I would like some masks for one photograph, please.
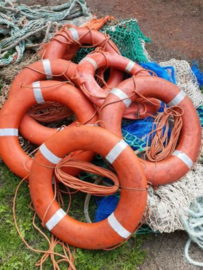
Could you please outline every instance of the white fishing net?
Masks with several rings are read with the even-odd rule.
[[[185,257],[188,261],[190,263],[197,266],[203,267],[203,260],[199,261],[193,259],[190,255],[189,249],[192,242],[196,243],[202,250],[203,252],[203,200],[203,195],[199,197],[198,197],[193,201],[191,202],[190,207],[184,209],[180,216],[181,216],[181,220],[184,226],[184,227],[187,232],[189,236],[189,238],[185,246]]]
[[[153,62],[153,59],[152,58],[148,52],[146,48],[146,42],[143,40],[139,41],[141,42],[141,45],[143,49],[143,52],[149,62]]]
[[[166,62],[160,62],[159,65],[162,66],[173,66],[175,70],[175,75],[177,83],[177,86],[187,94],[192,101],[195,107],[197,108],[202,105],[203,105],[203,96],[199,89],[198,83],[196,78],[193,72],[192,71],[190,66],[188,62],[184,60],[180,60],[172,59]]]
[[[149,210],[148,217],[146,222],[154,231],[165,232],[169,233],[178,230],[184,230],[184,227],[181,221],[180,214],[184,209],[189,207],[192,201],[196,198],[203,195],[203,163],[197,163],[191,171],[187,175],[177,182],[159,187],[158,189],[153,189],[151,186],[148,191],[148,204]],[[194,74],[191,69],[190,65],[186,60],[181,60],[171,59],[171,60],[159,63],[159,65],[164,67],[169,66],[173,66],[175,70],[175,74],[177,85],[183,91],[189,96],[193,103],[196,108],[203,105],[203,95],[199,89],[198,83],[196,78]],[[151,57],[147,51],[145,47],[145,43],[143,41],[142,45],[144,50],[144,53],[149,61],[153,61]],[[203,150],[201,153],[201,161],[203,158]],[[170,72],[169,70],[166,71]]]
[[[146,222],[154,231],[165,232],[169,233],[178,230],[184,230],[184,228],[181,221],[180,214],[184,210],[185,206],[187,209],[195,198],[203,195],[203,164],[197,163],[191,171],[179,181],[168,185],[161,186],[157,189],[149,188],[148,195],[148,202],[149,212],[148,217]],[[203,157],[203,150],[201,153],[201,157]]]

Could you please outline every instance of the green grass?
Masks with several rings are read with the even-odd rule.
[[[12,211],[13,195],[14,197],[15,190],[19,182],[19,178],[13,175],[4,164],[0,163],[0,270],[25,270],[40,269],[35,267],[35,263],[40,259],[41,255],[31,252],[23,243],[19,237],[14,225]],[[78,270],[106,270],[110,269],[131,270],[135,270],[137,266],[143,263],[146,253],[142,248],[143,236],[134,236],[124,245],[112,251],[93,251],[78,249],[77,248],[75,265]],[[32,223],[33,212],[29,208],[30,198],[27,184],[24,182],[20,189],[17,200],[17,209],[16,213],[19,227],[25,238],[34,248],[47,250],[48,246],[47,243],[41,235],[33,228]],[[74,195],[70,215],[84,220],[83,213],[83,204],[85,195],[83,193]],[[44,270],[52,270],[53,268],[50,260],[48,259],[44,265]],[[61,264],[61,270],[67,270],[67,264]],[[60,247],[57,247],[55,251],[60,252]],[[37,218],[37,223],[40,227],[40,222]],[[92,211],[95,210],[93,206]],[[45,233],[50,236],[48,232]]]

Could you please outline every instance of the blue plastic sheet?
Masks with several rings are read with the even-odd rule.
[[[170,66],[163,67],[154,62],[150,62],[146,63],[139,63],[142,67],[148,70],[150,70],[156,73],[157,76],[173,83],[176,84],[175,71],[174,67]]]
[[[203,85],[203,72],[200,71],[199,65],[197,61],[194,61],[192,67],[193,68],[191,68],[197,79],[199,86],[200,87],[202,87]]]
[[[119,201],[119,197],[115,195],[110,195],[112,196],[105,197],[101,199],[96,197],[96,203],[98,206],[95,217],[95,222],[98,222],[103,220],[107,218],[112,213],[113,213],[117,206]]]

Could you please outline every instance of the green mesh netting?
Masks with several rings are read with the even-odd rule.
[[[144,148],[146,144],[146,142],[140,139],[136,136],[132,134],[131,134],[125,130],[123,128],[122,130],[122,134],[124,139],[128,145],[132,147],[133,149],[138,150],[142,152],[144,151]]]
[[[153,231],[147,224],[143,224],[135,233],[136,235],[140,235],[152,233],[158,234],[160,232],[158,231]]]
[[[113,42],[117,45],[122,55],[132,60],[132,61],[141,62],[148,62],[148,61],[144,53],[143,44],[151,41],[150,38],[145,37],[141,30],[140,29],[138,24],[136,20],[134,19],[130,19],[132,20],[124,21],[125,20],[119,21],[117,25],[106,25],[102,28],[102,32],[109,34]]]
[[[84,47],[80,49],[76,54],[73,60],[74,63],[78,64],[86,55],[95,50],[95,48],[86,48]]]
[[[203,106],[200,106],[197,110],[198,114],[200,119],[201,127],[203,127]]]
[[[130,19],[132,20],[124,20],[120,21],[116,24],[109,23],[102,27],[101,32],[104,33],[108,34],[111,38],[112,41],[116,44],[120,51],[122,55],[132,60],[132,61],[141,62],[148,62],[148,60],[144,52],[143,48],[144,44],[150,42],[150,38],[145,37],[141,30],[140,29],[138,24],[136,20],[134,19]],[[79,63],[81,59],[82,59],[89,53],[95,49],[93,48],[81,48],[77,53],[74,59],[74,63]]]

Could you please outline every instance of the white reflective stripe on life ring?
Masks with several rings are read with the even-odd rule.
[[[134,62],[130,60],[128,63],[128,64],[125,70],[130,73],[132,70],[135,64]]]
[[[82,61],[87,61],[91,63],[94,67],[94,68],[96,71],[98,67],[96,61],[95,63],[95,59],[94,61],[93,59],[89,57],[85,57]]]
[[[76,29],[74,28],[69,28],[70,31],[74,40],[77,41],[79,40],[79,35]]]
[[[66,212],[62,209],[60,208],[48,221],[46,224],[47,229],[50,231],[62,220],[62,218],[66,216]]]
[[[107,155],[106,157],[105,157],[108,162],[112,164],[116,159],[128,145],[124,140],[120,140],[111,150]]]
[[[39,149],[43,156],[49,161],[54,164],[56,164],[62,159],[58,157],[54,154],[47,148],[45,144],[42,144]]]
[[[185,92],[184,92],[181,90],[172,101],[171,101],[166,105],[171,106],[177,106],[186,96]]]
[[[2,128],[4,129],[0,129],[0,137],[7,136],[18,136],[18,129],[14,128]]]
[[[58,128],[57,127],[57,131],[61,131],[65,129],[65,127],[63,126]]]
[[[177,150],[175,150],[172,154],[172,155],[177,157],[183,161],[188,167],[189,168],[191,168],[193,166],[193,162],[188,155],[187,156],[184,152]]]
[[[95,123],[97,124],[85,124],[86,126],[90,126],[99,127],[99,124]]]
[[[45,103],[44,102],[43,95],[42,95],[40,83],[39,81],[35,82],[32,83],[33,89],[34,94],[36,102],[39,104]]]
[[[51,68],[50,60],[49,59],[46,59],[42,60],[43,67],[47,78],[48,80],[53,78],[53,76]]]
[[[122,226],[116,218],[113,212],[108,218],[108,221],[113,230],[120,236],[125,239],[126,239],[133,233],[131,233]]]
[[[127,108],[131,105],[132,101],[131,100],[126,93],[121,90],[122,89],[117,88],[113,88],[110,92],[110,93],[115,95],[120,99],[123,101]]]

